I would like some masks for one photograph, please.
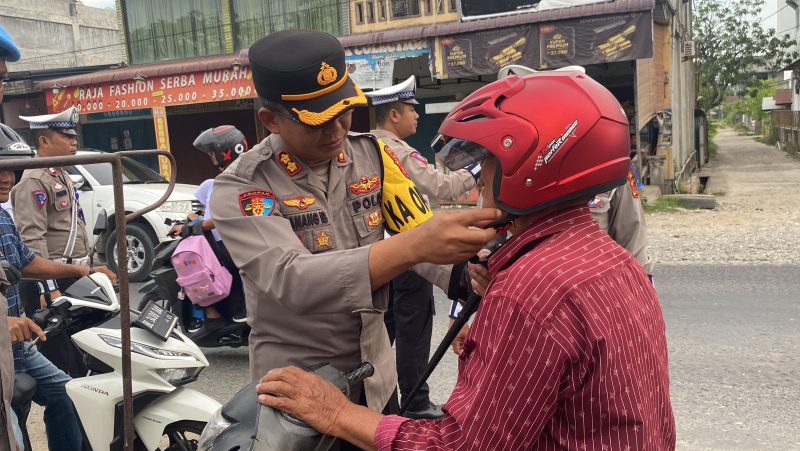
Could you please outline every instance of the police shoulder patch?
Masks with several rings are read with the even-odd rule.
[[[631,188],[631,193],[634,198],[639,198],[639,191],[638,189],[636,180],[632,172],[633,171],[629,171],[627,178]]]
[[[421,154],[418,151],[414,150],[414,151],[410,152],[409,156],[414,159],[421,163],[424,166],[428,166],[429,164],[428,160]]]
[[[270,216],[274,210],[275,204],[275,196],[272,192],[263,190],[252,190],[240,194],[239,197],[240,211],[246,216]]]
[[[35,202],[40,209],[43,208],[43,207],[47,200],[47,195],[45,191],[41,190],[36,190],[32,192],[32,195]]]

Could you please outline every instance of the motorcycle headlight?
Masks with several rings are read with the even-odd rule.
[[[191,368],[175,368],[157,369],[153,371],[160,377],[164,379],[174,386],[180,386],[195,381],[199,375],[203,368],[204,367],[195,367]]]
[[[135,353],[162,360],[179,360],[198,361],[195,357],[190,354],[178,351],[173,351],[144,344],[139,342],[131,341],[131,351]],[[122,347],[122,342],[120,338],[102,334],[97,335],[108,345],[121,349]]]
[[[185,200],[183,201],[167,201],[163,203],[160,207],[162,211],[179,213],[183,213],[187,214],[192,212],[192,204],[191,200]]]
[[[232,425],[222,414],[222,408],[220,408],[211,416],[202,433],[199,441],[197,451],[208,451],[212,448],[217,437],[225,430]]]

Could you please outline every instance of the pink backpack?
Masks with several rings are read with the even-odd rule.
[[[172,263],[177,275],[177,282],[182,288],[193,304],[205,307],[226,298],[230,293],[232,282],[232,274],[220,264],[218,259],[204,236],[190,236],[182,239],[176,248],[171,258]]]

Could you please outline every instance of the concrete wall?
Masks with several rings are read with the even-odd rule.
[[[671,26],[672,43],[671,50],[671,90],[673,121],[673,152],[672,156],[676,180],[686,180],[698,166],[695,160],[694,139],[694,110],[696,106],[697,91],[694,62],[690,59],[684,61],[681,54],[683,43],[692,39],[692,21],[691,14],[692,2],[672,1],[675,12]]]
[[[789,3],[785,0],[774,0],[777,4],[777,15],[777,33],[784,34],[790,36],[796,43],[794,51],[800,48],[800,24],[800,6],[796,6],[799,2]]]
[[[9,71],[22,71],[108,64],[123,62],[123,50],[121,44],[116,11],[88,7],[71,0],[0,0],[0,23],[9,33],[21,49],[22,59],[18,62],[9,64]]]

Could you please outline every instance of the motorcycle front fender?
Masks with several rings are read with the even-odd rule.
[[[157,449],[165,429],[170,424],[182,421],[195,421],[207,423],[215,412],[222,406],[219,402],[195,390],[180,387],[151,403],[134,417],[134,426],[136,433],[147,449]]]

